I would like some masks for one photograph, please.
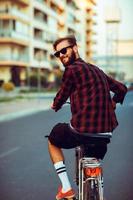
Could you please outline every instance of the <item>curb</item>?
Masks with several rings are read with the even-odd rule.
[[[14,113],[6,114],[2,114],[4,115],[0,116],[0,122],[4,122],[9,121],[11,120],[20,118],[26,116],[34,114],[39,112],[44,111],[50,110],[50,107],[46,107],[45,109],[44,107],[42,108],[36,109],[26,110]]]
[[[21,108],[21,103],[19,106],[18,101],[17,104],[18,104],[17,107],[20,107],[21,110],[16,109],[18,110],[13,109],[11,110],[9,109],[8,113],[5,113],[1,112],[0,115],[0,122],[4,122],[19,118],[25,116],[31,115],[36,113],[39,112],[48,110],[52,109],[50,107],[52,100],[55,95],[55,93],[46,93],[45,95],[43,94],[39,94],[39,97],[38,94],[30,95],[28,95],[33,97],[31,98],[34,98],[29,100],[28,105],[30,101],[31,101],[31,105],[32,104],[32,100],[34,101],[35,99],[35,104],[33,103],[33,104],[32,108],[31,106],[27,107],[28,106]],[[27,101],[25,102],[27,106],[27,104],[28,99],[24,99]],[[1,105],[0,106],[6,106],[6,102],[5,104]],[[22,101],[19,102],[22,103],[24,102]],[[23,110],[22,109],[22,108],[23,108]]]

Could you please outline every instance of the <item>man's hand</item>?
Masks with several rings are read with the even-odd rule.
[[[58,110],[56,106],[55,107],[53,103],[51,106],[51,110],[52,108],[56,113]]]
[[[52,102],[51,109],[56,110],[56,109],[53,103]]]

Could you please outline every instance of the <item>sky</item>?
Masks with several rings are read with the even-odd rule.
[[[106,43],[106,26],[105,19],[107,8],[108,7],[112,6],[112,5],[117,7],[120,11],[120,15],[119,32],[119,39],[123,40],[128,39],[129,39],[133,40],[133,0],[97,0],[97,4],[96,8],[97,12],[97,21],[98,23],[96,27],[97,35],[97,43],[98,41],[97,51],[98,55],[105,55]]]

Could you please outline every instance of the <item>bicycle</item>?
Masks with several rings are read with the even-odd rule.
[[[110,136],[105,136],[91,135],[91,139],[93,138],[97,138],[97,143],[93,142],[87,143],[86,144],[75,148],[75,152],[76,162],[75,164],[76,168],[76,183],[78,187],[78,195],[77,199],[80,200],[104,200],[103,189],[103,171],[100,159],[99,158],[105,156],[103,155],[97,154],[96,150],[97,146],[105,148],[108,142],[104,142],[109,139],[110,139]],[[90,153],[90,149],[92,150]]]

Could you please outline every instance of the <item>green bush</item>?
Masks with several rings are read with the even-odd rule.
[[[13,91],[15,89],[15,85],[11,82],[4,82],[2,85],[2,89],[7,92]]]

